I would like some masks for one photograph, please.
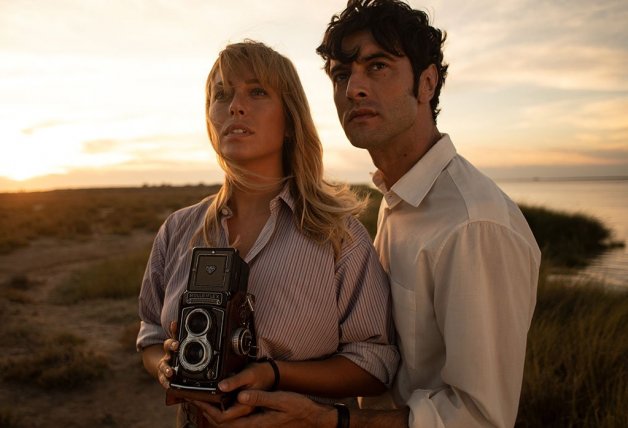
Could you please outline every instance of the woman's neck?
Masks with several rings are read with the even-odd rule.
[[[268,213],[270,210],[270,201],[277,196],[283,187],[283,182],[279,182],[262,189],[243,189],[235,187],[229,200],[229,206],[233,212],[234,216],[242,218],[258,215],[262,213]]]

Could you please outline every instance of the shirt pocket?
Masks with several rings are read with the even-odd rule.
[[[393,317],[397,333],[398,343],[403,363],[408,366],[415,367],[417,342],[416,329],[417,322],[416,303],[416,296],[414,292],[405,288],[391,279],[391,290],[393,306]]]

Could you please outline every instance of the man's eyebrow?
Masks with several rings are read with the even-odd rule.
[[[386,59],[393,60],[395,59],[394,55],[391,54],[385,51],[379,51],[372,53],[372,54],[357,58],[356,62],[366,62],[370,61],[374,59],[382,58]]]
[[[372,60],[381,58],[393,61],[396,59],[394,55],[386,51],[382,50],[383,51],[378,51],[368,55],[362,56],[355,56],[351,58],[347,61],[339,61],[337,64],[330,68],[330,74],[332,74],[340,69],[347,67],[350,63],[355,62],[361,63],[368,62]]]
[[[334,74],[336,71],[344,69],[348,67],[349,63],[343,63],[341,62],[335,65],[330,68],[330,74]]]

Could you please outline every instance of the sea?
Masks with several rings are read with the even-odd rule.
[[[612,240],[625,243],[623,247],[609,250],[593,260],[588,266],[576,272],[572,277],[579,281],[600,283],[610,288],[620,288],[628,290],[628,177],[623,178],[572,179],[497,180],[497,185],[517,203],[534,206],[541,206],[546,208],[569,213],[580,213],[597,218],[612,231]]]

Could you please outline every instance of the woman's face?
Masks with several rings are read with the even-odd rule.
[[[285,134],[285,118],[281,98],[275,90],[269,87],[264,87],[250,71],[242,71],[228,76],[228,86],[223,82],[219,72],[212,78],[211,100],[208,115],[219,141],[217,145],[221,156],[225,157],[240,166],[265,175],[282,176],[282,151]]]

